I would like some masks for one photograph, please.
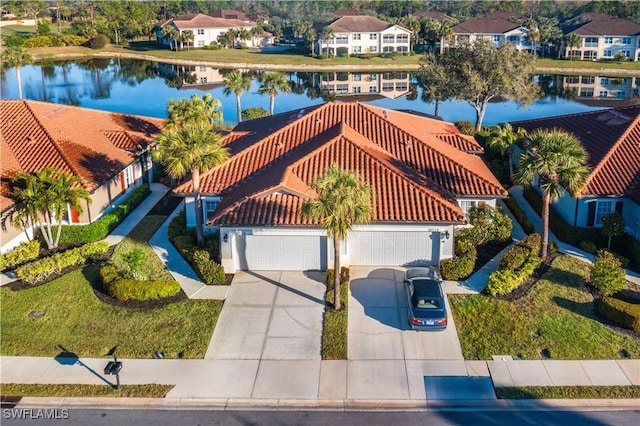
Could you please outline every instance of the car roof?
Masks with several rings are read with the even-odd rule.
[[[434,279],[439,279],[438,273],[435,269],[427,267],[419,267],[417,268],[413,268],[407,269],[405,275],[406,279],[411,279],[416,277],[420,277]]]

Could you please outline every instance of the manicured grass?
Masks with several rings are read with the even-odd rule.
[[[542,352],[553,359],[621,359],[620,352],[625,351],[632,359],[640,358],[640,339],[612,330],[595,320],[593,298],[584,286],[588,271],[588,264],[569,256],[559,256],[554,260],[550,269],[533,287],[526,296],[514,302],[501,301],[484,295],[453,295],[449,298],[465,359],[491,359],[491,355],[506,354],[523,359],[542,359]]]
[[[14,34],[29,35],[36,35],[36,25],[7,25],[0,28],[0,34],[3,35],[7,34],[8,35]]]
[[[175,386],[171,385],[150,384],[144,385],[123,385],[119,391],[108,385],[70,385],[66,384],[62,385],[58,384],[2,384],[0,388],[0,395],[5,396],[40,397],[96,397],[159,398],[164,398],[166,394]]]
[[[334,360],[343,359],[347,359],[348,337],[348,282],[343,282],[340,287],[340,298],[342,305],[342,309],[337,312],[333,310],[333,305],[335,298],[333,289],[329,290],[326,295],[326,309],[324,319],[322,342],[322,359]]]
[[[640,386],[540,386],[538,387],[496,387],[495,392],[498,399],[635,399],[640,398]]]
[[[117,346],[117,356],[125,358],[151,358],[156,351],[164,352],[165,358],[203,358],[222,307],[222,302],[214,300],[189,300],[170,304],[160,308],[144,311],[121,309],[102,303],[93,292],[92,285],[97,285],[99,278],[98,267],[92,266],[68,274],[42,286],[19,291],[13,291],[3,287],[0,291],[1,314],[0,319],[0,335],[2,343],[0,351],[1,355],[55,356],[62,351],[61,347],[82,357],[103,357],[112,347]],[[33,311],[44,311],[44,316],[32,319],[27,315]]]
[[[127,270],[127,265],[122,256],[135,248],[142,248],[145,253],[145,261],[143,269],[140,271],[139,280],[172,280],[173,278],[147,242],[166,219],[166,216],[158,215],[147,215],[138,224],[116,247],[110,261],[120,270]]]
[[[613,61],[609,62],[587,61],[570,60],[560,59],[550,59],[546,58],[537,60],[536,66],[540,68],[553,68],[574,69],[597,70],[640,70],[640,62],[622,62],[618,63]]]

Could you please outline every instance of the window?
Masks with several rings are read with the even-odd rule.
[[[582,57],[581,52],[580,50],[571,50],[570,53],[570,57],[575,58],[580,58]]]
[[[596,60],[597,58],[597,51],[585,51],[584,54],[584,59],[591,60]]]
[[[207,67],[205,66],[200,66],[199,69],[199,71],[203,72],[207,70]]]
[[[592,88],[581,88],[579,94],[580,97],[593,97],[594,93],[594,89]]]
[[[584,46],[587,47],[597,47],[598,45],[598,38],[596,37],[586,37]]]
[[[395,39],[395,36],[392,34],[384,34],[383,37],[383,43],[394,43]]]
[[[596,210],[595,221],[595,225],[598,226],[602,225],[602,217],[614,211],[614,201],[597,201]]]
[[[369,47],[369,52],[373,53],[377,53],[377,50],[378,52],[377,46],[373,46]]]
[[[373,33],[369,34],[369,39],[372,40],[377,40],[377,33]]]
[[[613,44],[613,37],[605,37],[604,39],[604,43],[607,44]]]
[[[199,80],[201,84],[203,83],[207,83],[207,77],[200,77],[200,79]]]
[[[406,46],[398,46],[397,49],[398,52],[402,52],[404,53],[408,52],[408,47]]]
[[[565,82],[569,84],[575,84],[579,83],[580,77],[578,76],[568,76],[565,78]]]
[[[213,198],[209,199],[210,198],[202,200],[204,201],[203,205],[204,209],[204,217],[205,221],[214,213],[220,204],[221,200],[220,198]]]
[[[336,87],[336,92],[340,94],[347,94],[348,92],[348,84],[338,84]]]
[[[382,90],[384,92],[389,92],[394,90],[394,84],[392,83],[383,83]]]
[[[610,50],[604,50],[603,55],[603,57],[608,58],[614,57],[613,56],[612,50],[608,49]]]
[[[200,35],[204,35],[204,29],[197,29],[197,34]]]
[[[205,41],[203,40],[198,40],[198,46],[201,47],[205,46]]]
[[[378,77],[378,74],[370,74],[369,77],[369,81],[377,81]]]
[[[361,93],[361,87],[359,86],[354,86],[353,89],[353,93]]]
[[[361,34],[357,33],[355,34],[353,34],[353,40],[361,40]]]
[[[469,215],[469,210],[474,207],[476,207],[477,203],[476,201],[461,200],[460,202],[460,206],[462,211],[468,219]]]
[[[400,34],[396,36],[396,43],[407,43],[408,41],[408,35],[406,34]]]
[[[599,93],[599,97],[604,98],[608,97],[608,91],[606,90],[600,90]]]
[[[393,46],[384,46],[383,49],[383,53],[390,53],[394,51]]]
[[[369,86],[369,93],[377,93],[378,91],[376,86]]]
[[[406,82],[398,82],[400,83],[396,83],[395,87],[397,91],[404,91],[408,90],[408,86]]]
[[[623,37],[622,40],[622,44],[629,45],[631,44],[631,37]]]
[[[348,44],[348,36],[345,34],[340,34],[335,36],[335,43],[338,44]]]
[[[360,46],[354,46],[353,49],[353,53],[358,53],[356,54],[362,53],[362,47]]]
[[[582,76],[581,79],[582,84],[594,84],[595,82],[595,77],[593,76]]]
[[[352,80],[355,81],[362,81],[362,75],[360,74],[353,74],[352,76]]]
[[[621,99],[626,99],[626,92],[624,91],[617,91],[616,94],[616,98]]]
[[[601,78],[600,80],[600,84],[603,85],[608,85],[609,83],[609,78]]]
[[[395,79],[395,77],[393,73],[386,72],[388,73],[382,73],[382,79],[385,80],[391,80]]]
[[[502,36],[500,35],[493,35],[492,39],[494,43],[498,43],[501,42],[502,38]]]

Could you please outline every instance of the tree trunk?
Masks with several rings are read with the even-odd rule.
[[[440,100],[438,99],[435,100],[434,115],[437,117],[439,117],[439,112]]]
[[[341,310],[340,287],[340,238],[336,236],[334,239],[334,307],[336,311]]]
[[[236,95],[237,105],[237,112],[238,122],[239,124],[242,120],[241,113],[241,104],[240,95]]]
[[[202,202],[200,190],[200,173],[199,169],[195,168],[192,171],[192,178],[194,187],[195,205],[196,229],[197,245],[202,248],[204,245],[204,236],[203,227],[204,221],[203,217]]]
[[[18,96],[21,101],[23,97],[22,91],[22,87],[21,78],[20,67],[19,65],[15,67],[16,71],[16,77],[18,88]]]
[[[486,109],[486,103],[482,102],[477,106],[474,107],[476,111],[476,121],[475,126],[477,131],[480,131],[482,127],[482,123],[485,115]]]
[[[512,183],[513,183],[513,174],[514,176],[513,167],[512,152],[507,151],[508,160],[509,170],[509,182]]]
[[[271,95],[270,98],[270,115],[272,115],[274,114],[275,96],[276,95]]]
[[[611,241],[612,237],[611,234],[608,238],[608,249],[612,248],[611,247]]]
[[[542,202],[542,236],[539,256],[544,260],[547,256],[547,252],[549,233],[549,219],[550,199],[550,195],[547,193],[543,193]]]
[[[441,38],[440,41],[440,45],[439,54],[442,55],[444,50],[444,38]]]

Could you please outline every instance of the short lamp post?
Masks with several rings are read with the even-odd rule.
[[[123,366],[122,362],[118,361],[116,356],[114,353],[114,360],[108,362],[104,369],[104,374],[107,375],[111,374],[116,376],[116,384],[115,389],[119,390],[121,388],[120,381],[119,373]]]

